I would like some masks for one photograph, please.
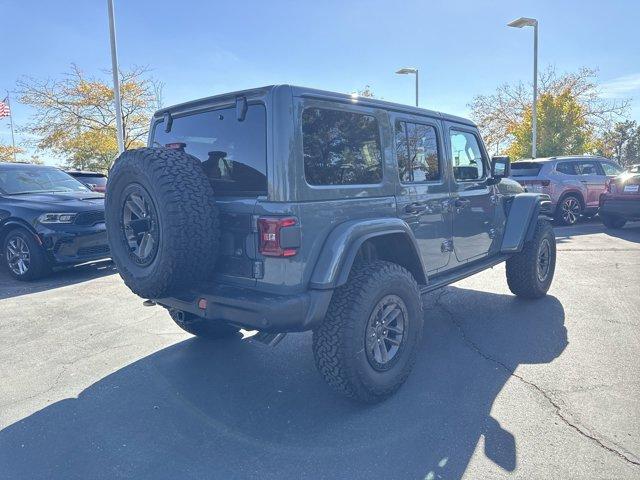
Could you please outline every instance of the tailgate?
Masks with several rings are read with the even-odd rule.
[[[257,235],[253,227],[253,215],[257,200],[254,198],[218,197],[215,202],[219,209],[219,217],[221,234],[218,260],[217,260],[215,277],[223,277],[225,281],[242,280],[242,284],[247,284],[247,280],[255,281],[254,270],[254,262],[256,258],[257,244]]]

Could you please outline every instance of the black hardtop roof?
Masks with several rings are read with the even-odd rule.
[[[377,99],[321,90],[312,88],[289,85],[271,85],[268,86],[225,93],[178,104],[158,110],[153,117],[161,117],[167,112],[196,109],[221,100],[233,98],[240,96],[255,96],[267,94],[276,89],[290,88],[294,96],[312,98],[343,103],[357,103],[362,105],[394,111],[434,117],[475,127],[475,123],[466,118],[402,104]]]

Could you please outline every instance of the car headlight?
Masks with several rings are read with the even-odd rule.
[[[44,224],[68,224],[72,223],[75,219],[76,215],[75,213],[46,213],[41,215],[38,219],[39,223]]]

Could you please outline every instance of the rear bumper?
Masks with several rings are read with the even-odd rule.
[[[625,199],[615,198],[609,198],[605,196],[600,198],[600,214],[612,215],[630,220],[640,219],[640,198],[629,198]]]
[[[163,306],[190,313],[212,321],[224,321],[245,328],[273,333],[306,331],[312,329],[322,321],[326,313],[332,294],[332,290],[309,290],[303,293],[292,295],[275,295],[237,286],[214,284],[204,284],[176,296],[152,300]],[[202,299],[206,301],[206,309],[199,308]]]

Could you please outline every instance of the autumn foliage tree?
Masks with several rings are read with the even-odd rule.
[[[64,158],[69,166],[74,168],[106,171],[117,155],[116,119],[113,90],[106,79],[88,76],[74,64],[69,72],[60,79],[41,80],[23,77],[18,83],[21,102],[32,107],[35,113],[24,130],[37,139],[34,143],[38,149],[48,151]],[[151,115],[160,106],[162,85],[153,79],[145,67],[120,72],[121,93],[125,148],[136,148],[145,144]]]
[[[595,149],[596,139],[611,127],[615,121],[622,118],[629,105],[628,100],[616,101],[607,101],[601,97],[596,80],[596,70],[583,68],[575,72],[560,75],[551,67],[540,74],[537,108],[538,141],[536,145],[538,156],[549,156],[569,154],[583,154]],[[515,85],[504,84],[498,87],[494,94],[476,96],[470,104],[472,117],[479,126],[489,147],[506,153],[515,159],[531,156],[532,97],[531,86],[519,83]]]

